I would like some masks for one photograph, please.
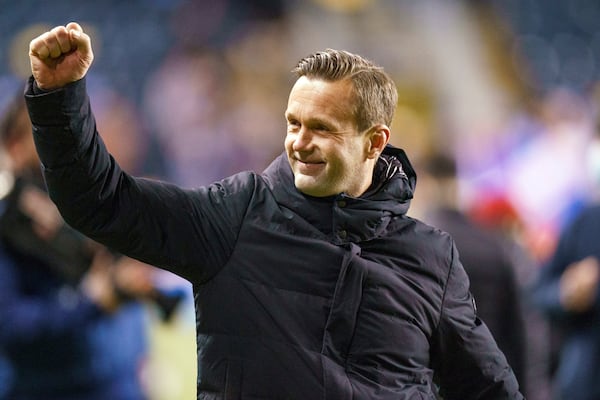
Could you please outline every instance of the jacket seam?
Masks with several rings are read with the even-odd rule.
[[[449,265],[448,272],[444,284],[444,288],[441,301],[439,315],[438,320],[436,324],[435,331],[439,331],[442,319],[444,314],[445,304],[447,294],[449,285],[450,277],[454,267],[454,263],[455,253],[451,248],[450,255]]]

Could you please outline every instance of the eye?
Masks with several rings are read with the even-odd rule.
[[[300,125],[299,121],[295,120],[291,119],[293,120],[288,120],[287,123],[288,131],[295,131],[299,130],[300,126]]]

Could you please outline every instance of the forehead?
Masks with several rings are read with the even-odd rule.
[[[337,81],[327,81],[320,79],[309,78],[302,76],[295,83],[290,93],[288,104],[287,114],[293,114],[298,117],[297,113],[321,114],[321,115],[339,118],[349,118],[353,117],[353,107],[354,97],[353,84],[349,79]]]

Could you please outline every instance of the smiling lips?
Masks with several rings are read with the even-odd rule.
[[[298,169],[300,173],[307,174],[313,174],[321,170],[325,164],[324,162],[320,161],[310,161],[306,160],[306,161],[296,158]]]

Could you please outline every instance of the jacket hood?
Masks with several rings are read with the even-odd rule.
[[[385,233],[391,219],[407,214],[416,184],[416,174],[403,150],[387,145],[375,168],[371,187],[361,197],[353,197],[343,193],[327,197],[314,197],[303,194],[295,187],[293,174],[285,152],[275,159],[262,175],[279,203],[305,219],[325,234],[341,233],[337,240],[341,242],[354,242],[372,239]]]

